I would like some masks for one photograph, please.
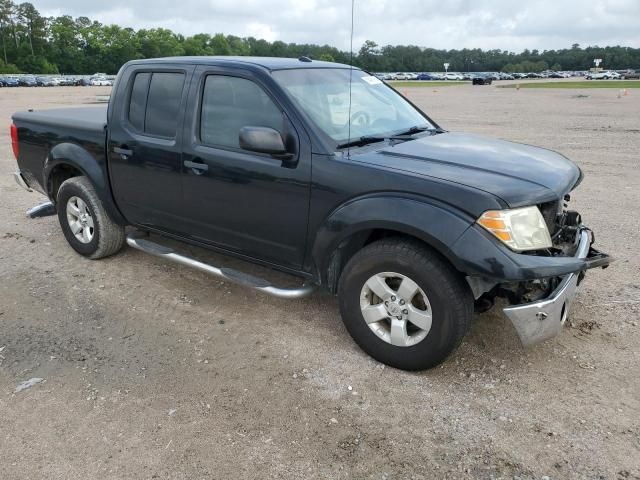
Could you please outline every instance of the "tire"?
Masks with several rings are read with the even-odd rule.
[[[122,247],[125,241],[124,227],[115,223],[108,215],[88,178],[83,176],[69,178],[63,182],[58,191],[56,204],[59,221],[64,235],[71,247],[80,254],[91,259],[100,259],[117,253]],[[75,216],[78,212],[82,215],[83,227],[79,217]],[[75,229],[81,228],[75,234],[72,229],[72,223]]]
[[[461,277],[441,256],[419,242],[400,238],[389,238],[372,243],[361,250],[350,259],[341,275],[338,288],[340,310],[344,324],[353,339],[366,353],[386,365],[405,370],[421,370],[435,367],[442,362],[458,347],[469,328],[473,313],[473,299],[470,290]],[[421,329],[409,321],[404,321],[405,329],[397,326],[403,324],[399,317],[390,317],[389,308],[404,308],[397,305],[384,306],[384,298],[372,295],[368,285],[375,278],[392,274],[384,280],[391,285],[399,279],[393,276],[397,274],[413,281],[420,291],[413,299],[404,300],[405,308],[411,302],[411,310],[401,310],[412,315],[418,309],[413,304],[425,294],[427,298],[420,304],[427,307],[419,312],[432,315],[429,328]],[[363,303],[367,309],[376,308],[376,318],[383,311],[381,321],[367,323],[363,311]],[[392,326],[408,335],[394,338],[402,338],[404,342],[393,344]],[[396,297],[388,297],[389,304],[403,301],[398,287]],[[369,305],[373,298],[376,305]],[[397,302],[391,302],[391,298],[395,298]]]

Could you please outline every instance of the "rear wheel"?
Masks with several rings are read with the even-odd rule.
[[[433,367],[445,360],[447,356],[457,348],[468,329],[473,311],[473,299],[468,288],[454,269],[436,253],[417,242],[397,238],[383,240],[370,244],[352,257],[345,267],[339,283],[339,301],[343,321],[348,331],[361,348],[374,358],[388,365],[405,370],[419,370]]]
[[[78,176],[69,179],[62,183],[57,193],[57,208],[59,221],[64,235],[71,247],[77,252],[91,259],[98,259],[114,254],[122,248],[125,240],[124,227],[117,224],[109,217],[94,189],[90,181],[85,176]]]

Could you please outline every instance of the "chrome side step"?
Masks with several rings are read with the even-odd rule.
[[[55,215],[58,213],[55,206],[52,202],[48,201],[43,203],[31,208],[31,209],[27,210],[26,214],[28,217],[33,219],[38,218]]]
[[[266,280],[228,268],[221,268],[201,262],[197,260],[175,252],[174,250],[166,246],[151,241],[146,238],[142,238],[134,233],[127,235],[126,241],[129,246],[150,254],[208,273],[234,283],[252,288],[272,296],[289,299],[293,299],[305,297],[311,294],[316,288],[315,284],[307,283],[298,288],[281,288],[273,286]]]

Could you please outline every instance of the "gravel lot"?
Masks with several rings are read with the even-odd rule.
[[[0,194],[0,477],[62,479],[152,478],[167,479],[296,478],[346,479],[521,478],[640,479],[640,262],[638,258],[640,223],[640,89],[618,99],[618,90],[519,90],[467,85],[454,88],[401,89],[445,128],[473,132],[556,149],[578,163],[587,176],[571,202],[597,234],[598,245],[618,259],[609,269],[588,274],[572,311],[571,324],[555,339],[531,349],[521,350],[511,324],[497,311],[477,316],[465,343],[440,369],[414,374],[383,367],[360,351],[342,327],[335,299],[323,293],[295,302],[271,298],[128,249],[107,260],[91,261],[78,256],[66,244],[55,217],[28,221],[23,212],[43,199],[18,188],[9,175],[15,169],[8,133],[9,117],[15,110],[87,103],[109,88],[0,88]],[[260,274],[264,271],[190,247],[183,247],[196,255]],[[45,381],[15,394],[18,383],[38,376]]]

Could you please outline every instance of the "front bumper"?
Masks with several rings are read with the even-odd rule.
[[[514,326],[524,347],[539,343],[551,338],[560,333],[567,318],[584,270],[580,270],[565,275],[552,293],[545,299],[530,303],[508,307],[503,310]],[[579,231],[579,244],[574,258],[584,261],[585,268],[604,267],[609,264],[609,257],[591,248],[593,237],[591,231],[585,228]]]

